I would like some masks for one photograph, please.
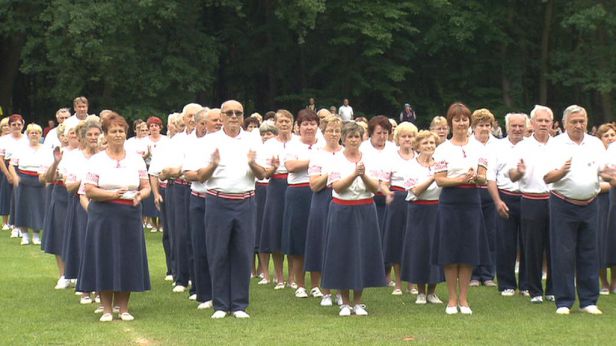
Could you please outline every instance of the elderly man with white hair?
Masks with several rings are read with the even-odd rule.
[[[588,115],[583,107],[573,105],[566,108],[563,114],[564,133],[554,138],[548,146],[548,154],[545,158],[548,170],[544,177],[545,184],[552,184],[550,198],[550,237],[554,292],[556,300],[557,314],[568,314],[575,300],[576,287],[581,310],[590,314],[602,314],[597,305],[599,294],[599,271],[597,238],[598,232],[598,205],[596,197],[600,190],[600,173],[604,169],[605,149],[601,141],[597,138],[587,134]]]
[[[488,190],[494,202],[497,214],[496,223],[496,273],[498,280],[498,288],[502,296],[514,296],[516,288],[522,291],[526,290],[526,272],[524,266],[524,256],[520,257],[520,266],[519,279],[516,283],[515,266],[519,243],[521,253],[523,244],[519,242],[520,236],[520,203],[521,195],[518,184],[509,178],[509,161],[511,152],[517,144],[523,140],[528,116],[522,113],[509,113],[504,117],[508,136],[498,141],[495,145],[493,152],[493,156],[487,171]]]

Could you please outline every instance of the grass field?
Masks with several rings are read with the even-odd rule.
[[[35,246],[20,246],[18,240],[9,238],[9,232],[0,232],[0,299],[2,310],[0,314],[1,345],[46,345],[50,344],[113,345],[268,344],[411,344],[611,344],[616,338],[616,295],[600,297],[599,304],[605,315],[596,316],[580,313],[575,306],[570,316],[556,316],[554,303],[531,305],[526,298],[519,296],[502,298],[494,288],[481,287],[472,289],[470,299],[474,314],[470,316],[457,315],[445,316],[444,305],[415,306],[413,296],[406,294],[400,297],[391,296],[389,288],[365,290],[364,297],[370,316],[339,318],[337,307],[326,308],[320,307],[318,298],[296,299],[290,289],[274,291],[272,286],[258,286],[253,279],[251,290],[250,319],[238,320],[231,317],[220,320],[210,320],[211,310],[196,310],[196,303],[188,300],[185,294],[171,293],[171,283],[164,281],[164,259],[161,242],[161,233],[147,234],[152,291],[131,296],[130,312],[137,318],[131,322],[100,323],[94,313],[95,305],[80,305],[72,290],[54,290],[57,274],[53,256],[45,254]],[[445,302],[447,297],[444,284],[439,286],[438,294]]]

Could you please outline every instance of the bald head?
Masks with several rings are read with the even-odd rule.
[[[241,126],[243,123],[243,107],[241,103],[237,101],[233,100],[225,101],[221,106],[221,116],[225,133],[233,137],[240,133]]]
[[[221,117],[221,109],[217,108],[213,108],[208,111],[206,115],[206,128],[208,133],[216,132],[217,131],[221,129],[223,124]]]

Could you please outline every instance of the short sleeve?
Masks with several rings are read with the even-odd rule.
[[[100,174],[99,169],[97,162],[97,157],[94,157],[90,159],[88,167],[86,171],[85,180],[84,178],[83,184],[91,184],[97,186],[98,187]]]
[[[446,156],[444,152],[443,147],[439,146],[436,150],[434,154],[434,158],[435,162],[434,169],[435,173],[440,173],[449,171],[448,170],[448,163],[445,156]]]
[[[340,166],[335,164],[332,168],[332,169],[328,176],[327,185],[329,186],[333,183],[341,179],[342,177]]]

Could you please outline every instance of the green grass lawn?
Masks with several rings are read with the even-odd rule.
[[[338,307],[323,308],[319,306],[319,298],[296,299],[290,289],[274,291],[272,285],[258,286],[253,279],[251,290],[250,319],[240,321],[230,317],[220,320],[210,320],[211,310],[197,311],[196,303],[188,300],[186,294],[171,293],[171,283],[164,281],[164,258],[161,242],[162,233],[146,234],[149,258],[152,290],[146,293],[134,294],[131,299],[130,310],[136,321],[104,323],[97,322],[100,315],[94,315],[95,305],[81,305],[72,290],[54,290],[57,274],[53,256],[45,254],[35,246],[20,246],[18,240],[9,238],[9,232],[0,232],[0,300],[2,308],[0,315],[0,344],[11,345],[57,344],[103,345],[107,344],[172,345],[207,344],[399,344],[420,343],[443,344],[611,344],[616,338],[616,296],[600,297],[599,305],[605,315],[596,316],[580,313],[575,306],[570,316],[556,316],[554,303],[531,305],[527,298],[519,296],[502,298],[494,288],[479,287],[471,290],[470,301],[474,314],[470,316],[457,315],[447,316],[444,312],[445,305],[416,306],[412,295],[390,296],[391,288],[365,290],[364,299],[370,315],[366,317],[338,317]],[[438,289],[439,296],[446,302],[447,297],[444,283]]]

